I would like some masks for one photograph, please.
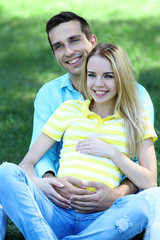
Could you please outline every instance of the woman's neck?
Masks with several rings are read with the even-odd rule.
[[[105,104],[97,103],[92,100],[89,108],[90,108],[91,111],[100,116],[102,117],[100,118],[105,118],[114,114],[115,103],[109,104],[110,103]]]

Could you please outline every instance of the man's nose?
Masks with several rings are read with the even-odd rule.
[[[68,46],[68,44],[65,48],[65,55],[67,56],[71,56],[74,52],[74,51],[71,46]]]

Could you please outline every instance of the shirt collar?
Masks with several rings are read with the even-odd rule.
[[[75,91],[75,90],[73,86],[68,73],[66,74],[65,74],[62,80],[61,85],[60,87],[63,88],[67,87],[69,90],[74,91]]]
[[[96,114],[89,110],[90,102],[92,101],[88,100],[85,100],[83,105],[82,106],[81,111],[83,115],[83,116],[87,117],[93,115],[97,116],[99,119],[99,117],[101,118],[100,116]],[[113,115],[106,117],[108,118],[103,118],[109,120],[115,119],[119,119],[123,117],[122,116],[121,112],[118,112],[116,109],[116,111]]]

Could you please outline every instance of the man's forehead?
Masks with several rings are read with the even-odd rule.
[[[70,22],[62,23],[52,29],[49,33],[49,35],[51,42],[62,42],[75,36],[79,36],[79,37],[84,35],[85,34],[81,31],[81,27],[79,22],[77,21],[68,21]]]

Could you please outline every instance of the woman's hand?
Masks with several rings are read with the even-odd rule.
[[[62,207],[63,208],[71,208],[70,201],[70,197],[74,195],[78,196],[85,195],[85,196],[93,194],[94,192],[84,189],[87,187],[84,182],[76,178],[70,176],[61,178],[57,178],[52,176],[53,177],[47,177],[41,178],[35,177],[33,180],[34,182],[41,191],[53,202],[58,206]]]
[[[104,157],[112,158],[112,156],[117,149],[110,144],[109,144],[98,138],[89,138],[78,142],[75,148],[75,149],[81,153],[91,154],[94,155]]]

